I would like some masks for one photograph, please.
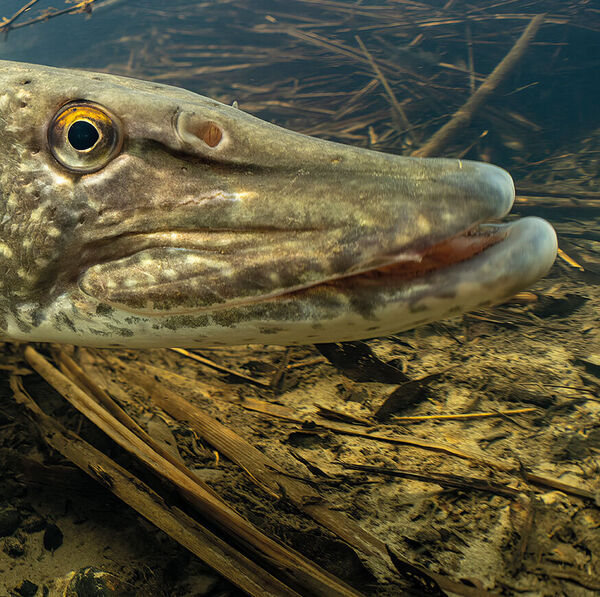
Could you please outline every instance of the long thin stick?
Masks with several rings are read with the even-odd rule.
[[[400,423],[421,422],[431,420],[460,420],[478,418],[498,417],[510,415],[530,413],[538,410],[536,408],[528,407],[526,408],[512,409],[503,411],[493,412],[462,413],[458,414],[436,415],[410,416],[396,416],[392,417],[392,421]]]
[[[427,157],[437,154],[447,146],[459,131],[469,124],[475,113],[506,78],[522,57],[544,20],[545,15],[537,15],[531,21],[509,52],[463,106],[458,109],[449,121],[443,126],[420,148],[414,151],[411,155],[415,157]]]
[[[241,372],[221,365],[194,352],[180,348],[169,348],[173,351],[183,355],[211,368],[234,376],[253,384],[269,388],[271,387],[270,382],[268,382],[248,376]]]
[[[410,123],[404,110],[398,101],[386,78],[371,54],[368,50],[360,37],[356,34],[355,38],[361,49],[367,58],[377,77],[384,88],[388,97],[393,110],[395,111],[407,133],[414,142],[414,135],[411,130],[412,126]]]

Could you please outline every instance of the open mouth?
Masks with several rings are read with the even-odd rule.
[[[503,241],[508,236],[508,230],[506,226],[490,224],[472,227],[463,233],[435,244],[425,249],[422,253],[411,255],[408,259],[405,255],[399,259],[388,264],[320,283],[319,285],[328,285],[347,288],[353,284],[366,285],[376,285],[381,282],[382,278],[393,278],[397,282],[414,279],[432,272],[469,260],[483,252],[488,248]]]

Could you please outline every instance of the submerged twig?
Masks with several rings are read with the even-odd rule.
[[[462,413],[458,414],[434,415],[410,416],[393,416],[392,421],[399,423],[405,423],[420,422],[434,420],[462,420],[478,418],[500,417],[508,415],[523,414],[535,412],[539,409],[528,407],[526,408],[512,409],[503,411],[493,412]]]
[[[54,10],[50,9],[43,13],[39,16],[18,24],[13,24],[15,19],[33,5],[33,2],[19,11],[10,19],[6,22],[0,25],[0,33],[8,33],[9,31],[21,28],[35,24],[35,23],[44,22],[56,17],[67,14],[75,14],[84,12],[91,13],[93,3],[94,4],[100,0],[82,0],[75,5],[61,10]]]
[[[436,155],[446,147],[458,132],[468,125],[476,112],[505,79],[523,55],[544,21],[545,15],[537,15],[532,20],[509,52],[480,86],[467,101],[453,116],[450,121],[440,128],[423,146],[411,154],[416,157],[425,157]]]
[[[6,33],[11,29],[12,25],[18,18],[20,16],[29,10],[35,4],[40,0],[31,0],[28,2],[14,13],[13,16],[0,22],[0,32]]]
[[[404,128],[407,135],[414,141],[414,134],[412,130],[412,126],[404,110],[397,99],[385,76],[370,53],[360,37],[356,34],[355,38],[361,49],[367,58],[376,75],[386,92],[393,110],[399,118]]]
[[[342,462],[338,462],[339,465],[347,469],[365,472],[373,474],[379,474],[437,484],[443,487],[449,487],[487,492],[510,498],[514,498],[520,495],[520,491],[507,486],[484,479],[447,474],[437,473],[423,473],[393,468]]]
[[[241,379],[250,383],[271,389],[271,381],[264,381],[247,375],[241,372],[219,364],[192,351],[180,348],[171,348],[170,350],[174,351],[211,368],[216,370]]]

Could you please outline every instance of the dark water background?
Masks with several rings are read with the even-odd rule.
[[[457,1],[401,2],[397,0],[334,1],[300,0],[227,0],[216,2],[145,0],[138,1],[110,0],[93,4],[93,14],[67,15],[9,32],[0,43],[0,58],[60,66],[102,70],[175,84],[227,102],[237,100],[244,110],[298,130],[386,151],[406,153],[410,135],[391,122],[389,102],[380,84],[344,113],[344,106],[375,77],[354,36],[358,34],[377,62],[387,65],[383,71],[415,130],[416,142],[423,141],[441,125],[504,56],[533,15],[544,12],[549,15],[536,40],[505,86],[473,124],[473,131],[461,141],[462,149],[486,130],[487,138],[470,149],[466,157],[489,159],[523,176],[531,173],[531,165],[549,157],[556,149],[600,127],[600,6],[588,1],[463,2]],[[16,22],[22,22],[53,6],[59,9],[69,5],[41,1]],[[1,3],[2,16],[9,17],[24,4],[21,0]],[[472,39],[473,67],[479,77],[473,82],[468,75],[468,41]],[[349,131],[330,124],[351,118],[359,125]],[[350,53],[322,46],[320,39],[343,45]],[[379,137],[374,143],[368,127]]]

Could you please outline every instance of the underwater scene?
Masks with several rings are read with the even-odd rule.
[[[454,596],[589,597],[600,594],[600,4],[593,0],[66,0],[5,0],[0,9],[0,597],[264,597]]]

